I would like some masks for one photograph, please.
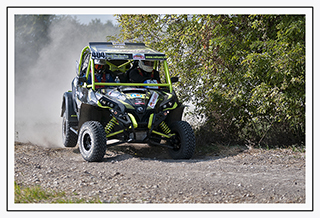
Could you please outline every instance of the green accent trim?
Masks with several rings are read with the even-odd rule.
[[[134,116],[130,113],[128,113],[128,115],[130,118],[132,122],[133,126],[134,129],[138,127],[137,121],[136,120]]]
[[[117,67],[116,65],[108,61],[105,62],[110,66]]]
[[[77,115],[71,115],[71,117],[77,117]]]
[[[96,86],[95,79],[94,64],[93,58],[92,60],[91,58],[89,62],[88,71],[91,67],[91,78],[92,88],[95,92],[95,84]],[[88,72],[87,73],[89,76]],[[88,77],[87,78],[88,80]]]
[[[174,92],[173,91],[171,80],[169,71],[167,62],[166,60],[163,62],[164,68],[165,73],[166,81],[169,86],[170,93]]]
[[[154,114],[151,114],[149,118],[148,127],[148,129],[151,129],[153,121]]]
[[[89,72],[90,74],[91,60],[91,53],[89,59],[90,57],[90,60],[88,64],[86,75],[86,79],[88,82]],[[84,85],[85,88],[92,87],[94,87],[92,85],[88,85],[86,81]]]
[[[82,63],[82,59],[83,55],[86,51],[88,48],[90,50],[89,46],[85,46],[87,47],[83,48],[82,52],[81,52],[79,61],[78,72],[79,77],[80,76],[80,72]]]
[[[167,100],[168,99],[169,99],[173,97],[173,94],[167,93],[166,93],[168,96]]]
[[[178,105],[176,102],[175,103],[172,108],[167,108],[162,111],[168,110],[172,110],[175,109]]]
[[[164,84],[162,84],[148,83],[95,83],[95,85],[110,86],[153,86],[168,87],[171,85],[166,83]],[[88,85],[88,87],[91,87],[91,85]]]
[[[168,138],[170,138],[176,134],[172,133],[174,134],[168,134],[168,135],[158,132],[154,130],[152,130],[152,133],[162,136]]]
[[[115,68],[119,69],[118,66],[108,61],[105,62],[109,65],[109,67],[112,72],[112,67]]]
[[[97,105],[102,108],[113,109],[111,107],[105,106],[103,106],[98,100]]]
[[[124,68],[122,68],[132,62],[132,60],[129,60],[129,61],[125,63],[118,66],[108,61],[105,62],[110,66],[110,68],[114,67],[112,68],[116,68],[116,69],[121,71],[122,72],[126,72],[126,69]]]
[[[124,132],[124,130],[119,130],[119,131],[112,133],[111,133],[105,136],[108,137],[106,138],[113,136]]]
[[[123,64],[118,66],[119,69],[122,67],[127,65],[133,61],[131,60],[129,60],[129,61]]]

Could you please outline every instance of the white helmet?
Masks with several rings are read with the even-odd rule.
[[[145,71],[150,73],[151,71],[152,73],[153,67],[153,61],[151,61],[139,60],[139,64],[138,64],[141,69]]]
[[[94,64],[102,65],[106,65],[106,60],[104,59],[95,59],[94,62]]]

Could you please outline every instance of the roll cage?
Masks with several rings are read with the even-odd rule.
[[[79,61],[77,72],[80,81],[84,82],[84,86],[88,88],[95,90],[97,85],[102,86],[145,86],[146,84],[142,83],[136,83],[122,82],[118,83],[110,82],[97,82],[93,79],[92,79],[91,84],[87,83],[90,72],[91,74],[91,79],[96,77],[95,76],[94,59],[105,59],[107,64],[112,72],[116,74],[118,73],[122,73],[126,74],[130,69],[128,67],[133,61],[138,60],[150,60],[154,61],[154,70],[160,65],[160,61],[162,61],[165,75],[165,83],[157,84],[148,84],[150,86],[167,87],[171,93],[173,91],[172,84],[166,59],[165,54],[158,52],[147,47],[142,43],[123,43],[123,44],[107,42],[92,42],[82,50]]]

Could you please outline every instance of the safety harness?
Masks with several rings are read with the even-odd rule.
[[[144,76],[140,68],[137,68],[140,76],[144,77]],[[154,78],[154,70],[152,70],[151,74],[151,78]]]

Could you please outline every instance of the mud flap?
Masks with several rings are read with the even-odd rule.
[[[170,124],[176,121],[180,121],[182,120],[182,116],[184,109],[187,106],[180,104],[182,105],[180,105],[175,109],[171,111],[170,112],[166,118],[165,121],[166,122],[168,126],[172,125]]]
[[[99,121],[104,127],[109,122],[111,118],[109,109],[104,109],[99,107],[84,103],[82,103],[79,110],[79,119],[78,128],[80,129],[83,123],[87,122],[88,121]]]
[[[63,115],[64,111],[66,111],[66,118],[69,123],[71,127],[76,127],[76,129],[78,125],[78,121],[77,116],[74,110],[73,104],[72,93],[70,92],[65,92],[63,96],[63,99],[61,111],[61,118]]]

